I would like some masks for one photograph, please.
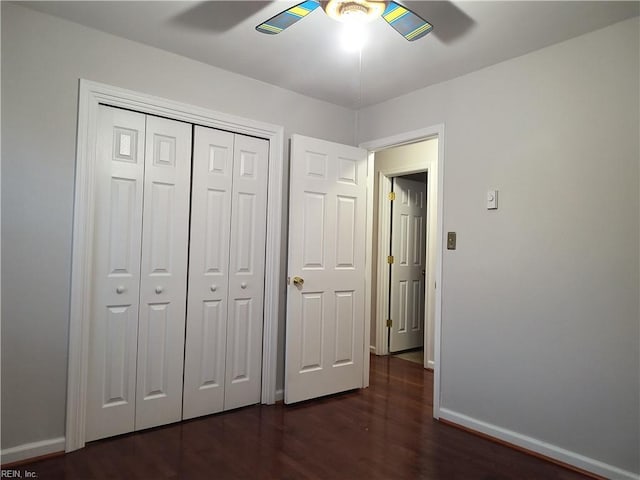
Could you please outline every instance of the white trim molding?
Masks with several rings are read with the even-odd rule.
[[[0,463],[3,465],[43,456],[64,451],[65,447],[65,438],[63,437],[24,444],[4,449],[0,453]]]
[[[372,316],[371,307],[371,300],[373,285],[372,281],[373,277],[372,247],[373,229],[373,216],[370,210],[373,200],[372,179],[374,175],[374,154],[367,151],[367,179],[366,208],[365,259],[365,288],[364,335],[363,342],[364,346],[363,353],[363,380],[362,384],[363,388],[369,387],[370,379],[370,352],[367,351],[366,346],[370,344],[371,330],[371,320]]]
[[[391,202],[389,202],[388,197],[392,189],[392,183],[391,178],[380,172],[378,179],[378,236],[377,281],[374,288],[377,290],[375,319],[376,329],[376,353],[379,355],[385,355],[389,354],[389,330],[386,324],[389,310],[389,298],[390,280],[388,259],[389,249],[383,246],[388,244],[391,233]]]
[[[275,392],[275,400],[276,402],[280,402],[284,401],[284,389],[277,389]]]
[[[436,168],[437,184],[437,199],[436,240],[435,283],[435,302],[433,366],[434,372],[433,418],[438,419],[440,410],[440,380],[441,364],[440,353],[442,310],[442,292],[443,288],[442,279],[443,231],[444,178],[445,132],[444,123],[433,126],[407,132],[367,142],[360,144],[360,147],[372,152],[438,137],[438,156]],[[373,189],[374,179],[372,175],[369,179],[369,188]],[[368,216],[372,216],[373,212],[369,209]],[[393,174],[392,171],[384,174]]]
[[[265,282],[262,378],[261,402],[265,404],[273,404],[276,400],[276,381],[279,304],[283,287],[281,280],[281,242],[283,214],[284,134],[283,127],[242,118],[82,79],[79,84],[78,122],[77,139],[71,290],[66,433],[66,452],[72,451],[83,447],[85,442],[86,397],[88,365],[89,325],[92,253],[91,249],[94,226],[94,184],[96,120],[99,105],[104,104],[191,123],[261,138],[269,140],[269,165],[266,246],[267,256],[266,261]]]
[[[476,419],[443,407],[440,411],[440,418],[474,431],[476,431],[518,447],[537,453],[554,460],[608,478],[623,480],[640,480],[640,475],[623,470],[619,468],[565,449],[549,443]]]

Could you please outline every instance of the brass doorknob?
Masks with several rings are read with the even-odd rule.
[[[294,276],[292,282],[293,280],[293,284],[298,287],[302,287],[304,283],[304,279],[298,276]]]

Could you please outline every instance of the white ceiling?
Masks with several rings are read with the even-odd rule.
[[[465,2],[433,1],[401,2],[434,25],[434,32],[410,44],[380,19],[368,25],[368,40],[361,54],[344,52],[339,41],[342,25],[328,18],[320,8],[279,35],[264,35],[253,30],[256,24],[303,0],[263,2],[237,1],[191,2],[120,1],[20,2],[26,6],[113,34],[146,44],[313,97],[351,108],[368,106],[556,43],[640,14],[640,2],[556,1]]]

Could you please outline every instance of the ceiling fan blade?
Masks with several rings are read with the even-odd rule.
[[[409,41],[414,41],[428,34],[433,29],[433,25],[428,22],[407,8],[391,0],[382,15],[386,22],[405,38]]]
[[[261,24],[255,27],[258,32],[269,34],[277,34],[289,27],[316,9],[320,4],[314,0],[307,0],[277,14]]]

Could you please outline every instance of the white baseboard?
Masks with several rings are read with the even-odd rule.
[[[0,462],[2,465],[59,452],[65,452],[65,438],[62,437],[20,445],[1,450],[0,455]]]
[[[275,400],[276,402],[283,401],[284,399],[284,390],[282,389],[276,389],[275,394]]]
[[[640,480],[640,475],[623,470],[619,468],[559,447],[516,432],[505,429],[441,407],[439,411],[440,418],[506,442],[578,468],[607,478],[621,480]]]
[[[376,347],[374,345],[370,345],[370,353],[376,354]]]

